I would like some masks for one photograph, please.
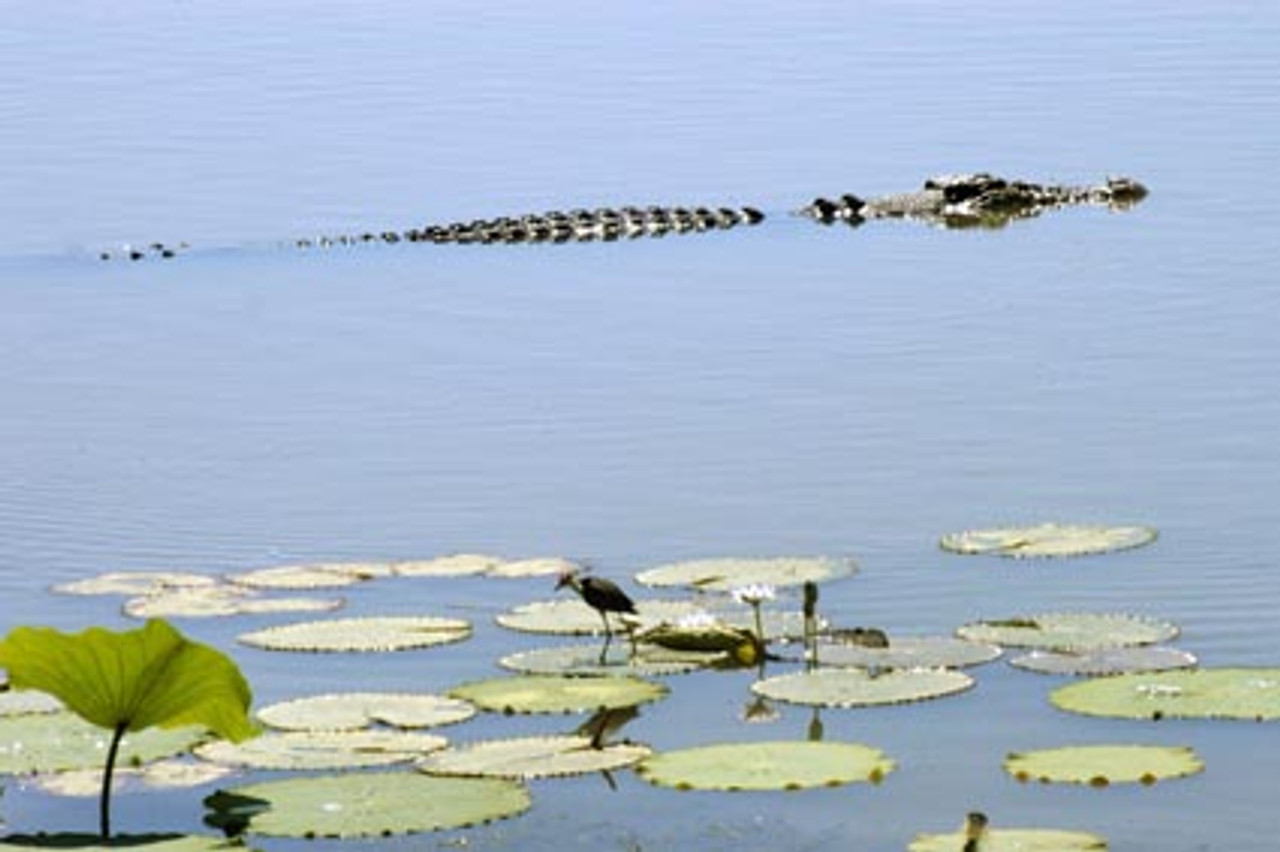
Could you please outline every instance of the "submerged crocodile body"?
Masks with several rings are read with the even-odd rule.
[[[819,197],[796,213],[822,224],[844,223],[855,227],[873,219],[912,219],[947,228],[1002,227],[1013,220],[1034,217],[1046,211],[1074,205],[1103,205],[1124,210],[1146,197],[1146,187],[1131,178],[1109,178],[1104,184],[1093,186],[1041,185],[981,173],[935,177],[926,181],[921,190],[864,200],[848,193],[833,200]],[[426,226],[404,230],[297,239],[287,243],[300,248],[327,247],[368,243],[511,244],[604,241],[717,231],[759,224],[767,217],[757,207],[697,207],[627,206],[589,210],[556,211]],[[143,248],[127,246],[116,252],[102,251],[99,258],[140,260],[150,257],[170,258],[190,247],[185,243],[170,245],[156,242]]]

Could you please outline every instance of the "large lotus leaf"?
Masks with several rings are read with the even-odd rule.
[[[422,771],[436,775],[480,776],[531,779],[579,774],[616,769],[637,763],[652,753],[647,746],[625,743],[593,747],[590,737],[566,736],[537,736],[479,742],[463,746],[454,746],[427,756],[417,764]]]
[[[1046,613],[995,620],[984,620],[963,625],[956,630],[957,635],[967,640],[1007,646],[1077,651],[1111,647],[1152,644],[1170,640],[1179,633],[1177,626],[1169,622],[1126,614],[1065,613]]]
[[[189,788],[212,783],[234,773],[232,768],[205,762],[179,759],[165,759],[139,767],[115,767],[113,774],[113,791],[117,794],[124,792]],[[103,781],[102,769],[71,770],[36,775],[27,783],[47,793],[70,797],[95,797],[100,794]]]
[[[897,669],[876,673],[860,669],[830,668],[773,677],[755,682],[751,688],[753,692],[764,697],[796,704],[831,707],[852,707],[903,703],[942,697],[969,689],[974,683],[973,678],[961,672],[948,669]]]
[[[57,699],[47,693],[32,691],[5,691],[0,693],[0,717],[42,713],[54,713],[65,709],[64,705]]]
[[[1108,648],[1079,652],[1061,652],[1038,650],[1010,659],[1010,665],[1038,673],[1097,676],[1141,672],[1151,672],[1193,667],[1198,660],[1190,653],[1167,647],[1138,646],[1134,647]]]
[[[507,713],[567,713],[592,711],[603,708],[632,706],[657,700],[668,692],[665,686],[632,677],[591,678],[533,675],[498,678],[464,684],[449,691],[450,696],[468,701],[485,710]]]
[[[323,563],[303,565],[288,565],[259,569],[229,576],[228,580],[234,583],[256,588],[300,590],[351,586],[363,581],[390,574],[390,567],[385,563]]]
[[[101,769],[111,738],[111,732],[91,724],[69,712],[49,714],[31,714],[0,719],[0,775],[91,768]],[[201,727],[183,727],[166,730],[152,729],[127,734],[121,742],[119,760],[122,765],[132,765],[178,754],[187,750],[206,734]]]
[[[271,727],[286,730],[355,730],[377,725],[406,729],[431,727],[464,721],[475,715],[477,709],[467,702],[432,694],[353,692],[312,696],[263,707],[257,713],[258,720]]]
[[[195,588],[217,584],[217,580],[210,576],[196,573],[148,571],[110,572],[94,577],[53,586],[52,591],[65,594],[95,595],[116,594],[132,596],[182,588]]]
[[[946,636],[892,636],[887,647],[870,647],[849,643],[820,643],[816,650],[816,661],[823,665],[889,669],[935,668],[960,668],[982,664],[998,658],[1002,652],[999,647]]]
[[[522,604],[496,617],[497,623],[506,628],[523,632],[575,635],[590,635],[604,632],[600,614],[576,597]],[[655,623],[678,620],[700,610],[694,602],[681,600],[636,600],[637,617],[644,623]]]
[[[1052,703],[1061,709],[1088,715],[1140,719],[1183,718],[1215,718],[1272,721],[1280,719],[1280,668],[1204,668],[1204,669],[1121,675],[1084,681],[1059,688],[1050,695]]]
[[[981,852],[1099,852],[1108,848],[1105,839],[1097,835],[1081,832],[1046,829],[996,828],[985,831],[980,843],[975,848]],[[966,847],[966,834],[962,831],[942,834],[920,834],[908,847],[909,852],[958,852]]]
[[[410,577],[452,577],[473,575],[487,572],[501,564],[504,560],[495,556],[476,554],[456,554],[425,560],[399,561],[391,565],[394,575]]]
[[[570,560],[559,557],[543,557],[501,562],[488,569],[487,576],[507,578],[520,578],[557,576],[564,573],[580,571],[583,566]]]
[[[502,667],[525,674],[580,676],[611,676],[622,675],[653,676],[685,673],[724,660],[725,653],[710,651],[680,651],[657,646],[639,645],[633,650],[627,642],[617,642],[608,648],[602,661],[601,648],[595,645],[566,645],[542,648],[507,655],[498,661]]]
[[[191,587],[161,591],[131,599],[122,607],[126,615],[136,618],[183,617],[214,617],[282,612],[309,612],[333,610],[342,606],[344,602],[341,598],[270,598],[258,596],[246,588],[225,585]]]
[[[985,529],[949,534],[942,538],[940,544],[943,549],[962,554],[989,554],[1015,558],[1076,556],[1102,553],[1139,547],[1154,541],[1157,536],[1156,530],[1145,526],[1100,526],[1045,523],[1031,526]]]
[[[439,777],[411,771],[377,773],[347,773],[342,775],[288,779],[246,786],[230,791],[236,795],[265,800],[271,807],[251,818],[248,831],[265,835],[291,837],[376,837],[462,827],[517,815],[530,807],[530,795],[520,783],[506,779]]]
[[[233,660],[211,647],[188,640],[164,621],[154,620],[139,629],[120,633],[95,627],[78,634],[66,634],[50,628],[16,627],[0,645],[0,666],[7,668],[12,687],[37,689],[55,696],[76,714],[103,728],[139,731],[152,726],[173,727],[200,725],[227,739],[240,741],[255,733],[247,714],[251,699],[250,687]]]
[[[758,584],[774,586],[800,586],[807,582],[820,582],[849,576],[856,571],[856,564],[850,559],[819,557],[784,557],[780,558],[717,558],[693,560],[666,564],[639,573],[635,579],[644,585],[655,586],[685,586],[705,590],[727,592],[737,587]]]
[[[1009,754],[1004,763],[1005,770],[1020,781],[1061,782],[1105,786],[1112,783],[1135,783],[1152,784],[1159,780],[1190,775],[1203,771],[1204,765],[1192,749],[1185,747],[1168,747],[1141,745],[1097,745],[1056,748]]]
[[[237,841],[221,837],[194,835],[117,835],[105,844],[98,835],[71,834],[40,834],[36,835],[11,835],[0,839],[0,848],[29,849],[68,849],[86,852],[108,852],[120,849],[132,849],[141,852],[253,852],[250,848],[242,845]]]
[[[196,748],[195,755],[215,763],[261,769],[298,770],[383,766],[408,762],[446,746],[447,739],[435,735],[397,731],[304,731],[300,732],[268,733],[243,743],[233,744],[222,741],[208,742]]]
[[[863,781],[880,782],[896,765],[879,750],[855,743],[795,741],[776,741],[711,745],[657,754],[642,761],[636,768],[640,775],[653,784],[687,790],[791,790],[834,786]]]
[[[381,652],[421,648],[465,640],[470,634],[470,624],[464,620],[424,616],[416,617],[378,617],[323,620],[290,624],[241,635],[238,640],[245,644],[269,650],[321,652]]]

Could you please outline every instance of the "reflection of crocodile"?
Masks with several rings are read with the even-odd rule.
[[[1027,218],[1067,205],[1094,204],[1123,210],[1143,200],[1148,190],[1130,178],[1109,178],[1104,185],[1086,187],[1043,185],[1007,180],[986,174],[936,177],[927,181],[921,191],[864,200],[848,193],[834,200],[818,198],[797,213],[824,224],[843,222],[856,226],[870,219],[911,218],[950,228],[1001,227],[1014,219]],[[760,223],[766,216],[754,207],[664,207],[650,206],[558,211],[389,231],[293,240],[290,244],[302,248],[384,242],[481,244],[552,243],[618,240],[723,230]],[[152,243],[144,248],[126,246],[118,252],[100,252],[101,259],[161,257],[170,258],[189,246]]]

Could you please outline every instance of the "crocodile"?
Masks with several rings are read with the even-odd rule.
[[[945,228],[1002,227],[1012,221],[1037,216],[1046,211],[1074,205],[1100,205],[1126,210],[1147,196],[1147,188],[1129,177],[1108,178],[1104,184],[1092,186],[1037,184],[981,173],[935,177],[926,181],[921,190],[866,199],[847,193],[832,199],[820,197],[793,213],[825,225],[843,223],[855,227],[874,219],[914,219]],[[286,243],[302,249],[374,243],[479,244],[511,244],[610,241],[727,230],[760,224],[767,217],[759,208],[750,206],[680,207],[652,206],[624,206],[547,212],[421,226],[408,229],[301,238]],[[171,258],[191,247],[187,243],[169,244],[154,242],[147,245],[100,252],[99,258],[139,260],[151,257]]]

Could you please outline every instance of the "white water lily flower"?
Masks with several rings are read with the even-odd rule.
[[[737,601],[758,607],[763,601],[775,599],[776,589],[773,585],[762,583],[754,583],[732,589],[731,593]]]
[[[696,610],[678,618],[675,623],[676,627],[683,629],[696,630],[711,627],[719,623],[715,616],[705,610]]]

